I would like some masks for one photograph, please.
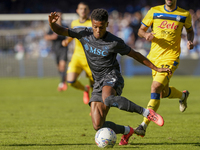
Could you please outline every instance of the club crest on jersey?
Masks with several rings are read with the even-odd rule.
[[[89,46],[86,44],[84,44],[85,51],[86,49],[88,51],[89,50]]]
[[[179,17],[178,15],[176,18],[176,21],[180,21],[181,19],[180,15]]]

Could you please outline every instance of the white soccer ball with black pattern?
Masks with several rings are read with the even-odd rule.
[[[117,138],[116,134],[115,133],[112,129],[108,128],[103,128],[99,129],[96,133],[95,137],[95,141],[98,147],[103,148],[111,148],[115,145]]]

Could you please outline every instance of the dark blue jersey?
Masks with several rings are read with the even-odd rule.
[[[118,53],[122,55],[126,55],[130,52],[131,48],[125,44],[123,40],[108,32],[107,31],[103,38],[99,39],[97,39],[94,37],[92,28],[83,28],[69,29],[69,35],[70,37],[79,39],[83,46],[89,66],[93,74],[94,81],[95,80],[99,80],[114,69],[120,70],[119,64],[116,58],[117,54]]]
[[[66,52],[68,49],[68,47],[64,47],[62,46],[62,42],[65,38],[66,40],[66,36],[58,35],[57,39],[53,40],[52,41],[52,51],[57,52],[55,53],[59,52],[59,54],[61,50],[61,52],[65,50]],[[54,33],[50,28],[47,34],[50,35]]]

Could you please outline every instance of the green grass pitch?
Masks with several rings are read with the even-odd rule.
[[[84,104],[82,100],[82,92],[69,87],[67,91],[63,92],[58,92],[57,90],[58,78],[0,78],[0,150],[90,150],[101,149],[96,146],[94,139],[95,132],[92,126],[91,116],[89,116],[90,108],[89,106]],[[174,76],[171,80],[171,85],[175,86],[177,89],[184,90],[186,89],[190,91],[187,110],[183,113],[179,111],[179,106],[178,99],[174,100],[162,99],[158,113],[162,115],[165,121],[165,125],[162,127],[158,126],[154,123],[150,124],[144,138],[134,135],[130,138],[128,146],[120,146],[118,145],[121,135],[117,135],[117,142],[113,149],[114,150],[139,150],[200,150],[200,77],[184,76]],[[150,94],[151,76],[136,76],[129,78],[125,77],[125,87],[122,95],[145,108],[149,100]],[[131,113],[119,110],[116,108],[111,108],[109,113],[107,119],[118,124],[129,125],[136,128],[141,122],[143,117],[135,113]],[[81,78],[81,82],[86,83],[88,82],[85,78]]]

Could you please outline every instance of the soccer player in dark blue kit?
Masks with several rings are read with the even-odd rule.
[[[61,81],[58,86],[58,91],[63,91],[67,90],[66,77],[66,67],[67,59],[68,47],[64,47],[62,46],[62,42],[65,38],[65,36],[58,35],[55,33],[50,29],[47,34],[44,35],[45,40],[52,41],[52,49],[55,55],[57,66],[57,68],[59,72],[61,79]],[[61,19],[62,14],[61,12],[57,12],[57,15],[58,13],[60,17],[57,22],[60,25],[62,25],[62,17]]]
[[[103,127],[108,127],[114,130],[116,134],[123,134],[119,145],[127,145],[130,137],[134,132],[133,128],[129,126],[125,126],[116,124],[110,121],[106,121],[106,117],[110,107],[116,107],[122,110],[130,112],[135,112],[142,115],[160,126],[164,126],[164,121],[162,117],[151,109],[146,109],[142,107],[137,105],[131,101],[124,97],[120,96],[122,92],[124,85],[124,80],[120,72],[120,68],[116,58],[117,54],[118,53],[122,55],[127,55],[138,61],[146,66],[159,72],[167,72],[171,74],[171,70],[167,68],[158,68],[153,64],[145,57],[139,53],[135,51],[125,44],[123,40],[119,38],[105,30],[108,25],[108,12],[104,9],[94,9],[91,15],[92,24],[92,28],[78,28],[72,29],[59,26],[56,22],[59,17],[56,12],[52,12],[49,16],[49,25],[53,31],[60,35],[69,36],[73,38],[77,38],[82,44],[85,52],[88,63],[93,75],[94,81],[95,81],[91,98],[89,104],[91,108],[91,115],[94,129],[97,130]]]

